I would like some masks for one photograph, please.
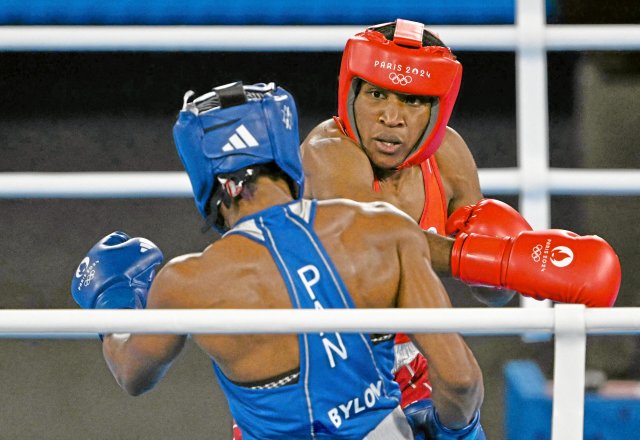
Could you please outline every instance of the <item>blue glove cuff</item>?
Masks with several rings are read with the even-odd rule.
[[[439,419],[437,411],[434,410],[434,423],[438,431],[438,439],[442,433],[442,439],[447,439],[449,438],[454,439],[477,440],[484,440],[485,438],[484,432],[481,427],[479,422],[480,418],[480,414],[477,410],[472,420],[466,427],[458,429],[451,429],[443,425]]]
[[[124,283],[119,285],[115,285],[108,289],[98,296],[95,306],[95,309],[139,309],[144,308],[144,306],[139,299],[143,296],[137,291],[141,288],[136,288]],[[104,334],[98,334],[101,341],[104,341]]]
[[[452,429],[443,425],[438,416],[437,412],[430,399],[423,399],[415,402],[403,409],[413,430],[416,439],[429,440],[486,440],[485,434],[480,422],[480,414],[477,410],[472,420],[468,425],[460,429]]]
[[[120,284],[117,284],[107,289],[102,293],[98,297],[94,308],[99,309],[133,309],[144,308],[144,306],[139,299],[139,295],[135,291],[139,289],[128,285],[128,283],[124,283]]]

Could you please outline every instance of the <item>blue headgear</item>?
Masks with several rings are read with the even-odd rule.
[[[293,97],[285,90],[272,83],[243,86],[240,81],[219,87],[189,102],[194,93],[190,91],[185,94],[184,104],[173,130],[176,147],[191,182],[197,208],[206,220],[210,214],[209,201],[220,185],[227,185],[227,180],[218,176],[232,173],[250,166],[274,162],[296,185],[294,197],[301,198],[303,193],[303,173],[299,149],[299,139],[296,107]],[[234,182],[229,182],[228,192],[232,191]]]

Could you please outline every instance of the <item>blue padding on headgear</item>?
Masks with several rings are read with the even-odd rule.
[[[178,152],[192,184],[196,205],[201,214],[206,218],[208,214],[208,204],[218,175],[233,172],[252,165],[274,162],[297,184],[297,193],[293,196],[301,199],[303,192],[303,173],[299,149],[299,138],[296,106],[293,97],[285,90],[270,83],[243,87],[247,99],[245,103],[224,108],[219,105],[216,89],[190,102],[186,102],[193,93],[185,95],[185,104],[173,129],[174,139]]]

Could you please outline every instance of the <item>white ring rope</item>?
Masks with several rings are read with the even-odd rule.
[[[362,26],[2,26],[0,30],[0,50],[25,51],[53,50],[60,51],[108,50],[125,51],[133,50],[140,51],[341,51],[349,37],[362,30]],[[640,27],[632,25],[549,25],[545,26],[541,37],[528,35],[513,25],[469,25],[465,26],[431,26],[447,44],[459,51],[513,51],[526,44],[543,45],[548,50],[566,51],[585,50],[640,50]]]
[[[75,198],[160,197],[191,197],[192,193],[187,175],[183,172],[76,172],[64,173],[30,172],[0,172],[0,198]],[[640,170],[551,169],[538,178],[534,190],[541,193],[569,195],[640,195]],[[522,190],[523,178],[522,172],[515,168],[503,168],[501,169],[483,169],[479,171],[481,186],[484,192],[490,194],[517,194]]]
[[[20,333],[26,336],[31,333],[152,333],[185,334],[316,333],[323,331],[356,332],[382,332],[435,333],[458,332],[469,335],[498,335],[534,332],[553,333],[555,327],[557,310],[577,309],[585,316],[585,332],[591,334],[640,334],[640,308],[592,309],[574,305],[559,305],[554,308],[529,310],[520,308],[398,309],[341,309],[307,310],[277,309],[266,310],[226,309],[100,310],[48,309],[0,310],[0,334],[8,335]]]
[[[394,309],[256,310],[213,309],[185,310],[0,310],[0,337],[15,338],[47,337],[54,334],[59,338],[95,337],[95,333],[225,334],[318,332],[323,331],[358,332],[374,332],[443,333],[455,331],[470,335],[520,334],[533,331],[555,334],[553,396],[553,440],[581,440],[583,429],[584,384],[584,365],[586,346],[585,334],[640,334],[640,308],[588,309],[581,305],[557,305],[554,309],[491,308],[441,309]]]

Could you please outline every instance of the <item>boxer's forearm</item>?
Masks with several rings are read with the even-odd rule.
[[[454,244],[454,240],[448,237],[425,231],[424,232],[428,240],[430,251],[432,268],[441,276],[451,276],[451,252]]]
[[[164,375],[185,344],[186,336],[178,335],[142,335],[114,334],[105,336],[103,344],[103,354],[107,364],[118,384],[131,395],[139,395],[151,389]]]
[[[428,360],[430,380],[433,386],[432,399],[443,424],[451,429],[459,429],[467,425],[473,418],[475,413],[481,406],[484,396],[484,389],[481,369],[472,353],[460,335],[452,333],[448,334],[426,334],[412,335],[413,340]]]
[[[430,248],[431,261],[433,269],[441,276],[447,277],[451,276],[451,253],[454,242],[454,239],[425,231]],[[477,287],[470,287],[472,295],[480,302],[486,305],[496,307],[502,306],[509,302],[516,293],[511,290]]]

